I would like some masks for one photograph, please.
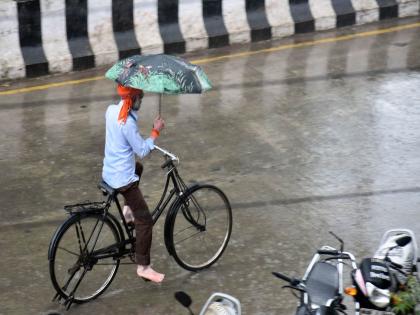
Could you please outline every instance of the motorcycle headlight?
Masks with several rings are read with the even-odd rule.
[[[223,303],[224,301],[222,302],[212,302],[206,310],[204,314],[205,315],[235,315],[237,314],[234,307],[233,306],[228,304],[229,303]]]
[[[390,298],[391,298],[389,290],[385,289],[380,289],[375,286],[371,283],[370,282],[366,282],[366,287],[369,299],[371,303],[380,308],[384,308],[390,304]]]

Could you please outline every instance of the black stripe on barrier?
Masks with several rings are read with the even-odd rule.
[[[21,2],[17,2],[19,29],[19,38],[22,54],[25,63],[26,77],[33,77],[41,75],[45,75],[49,73],[49,66],[42,45],[41,23],[40,0],[30,0],[32,1]]]
[[[178,17],[178,0],[158,0],[158,20],[160,32],[162,38],[164,43],[164,53],[184,53],[186,49],[185,48],[185,42],[182,35],[179,24]]]
[[[398,4],[396,0],[377,0],[377,2],[379,6],[379,19],[381,20],[385,19],[398,17]]]
[[[249,25],[251,29],[251,41],[255,42],[256,41],[266,40],[271,39],[272,35],[271,32],[271,27],[268,21],[265,10],[265,0],[246,0],[246,6],[247,18]]]
[[[332,0],[332,5],[334,9],[336,16],[336,26],[337,28],[346,26],[353,25],[356,23],[356,14],[353,6],[351,0]]]
[[[140,48],[135,35],[134,28],[133,13],[134,15],[133,4],[133,0],[112,0],[112,16],[114,36],[115,38],[119,53],[119,57],[120,59],[128,57],[136,54],[140,54],[141,52]]]
[[[229,35],[223,20],[222,9],[222,0],[203,0],[203,17],[205,26],[208,36],[208,44],[209,48],[213,48],[225,46],[229,45]]]
[[[312,32],[315,30],[315,26],[314,19],[310,10],[310,6],[309,5],[308,0],[289,0],[290,8],[292,17],[294,21],[295,27],[295,33],[301,33]]]
[[[65,0],[66,8],[66,24],[67,36],[69,47],[73,60],[73,70],[81,70],[95,67],[95,59],[88,39],[87,22],[87,0]]]

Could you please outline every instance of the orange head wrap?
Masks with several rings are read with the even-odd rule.
[[[141,89],[137,89],[129,87],[126,87],[119,84],[117,88],[117,91],[123,101],[123,104],[118,117],[118,122],[124,124],[125,124],[133,104],[133,99],[136,95],[140,95],[144,93]]]

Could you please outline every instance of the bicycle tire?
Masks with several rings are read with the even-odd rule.
[[[186,270],[197,271],[207,268],[214,264],[222,255],[228,244],[232,230],[232,210],[228,199],[222,190],[212,185],[197,185],[186,191],[185,194],[178,198],[168,217],[167,245],[169,251],[179,265]],[[210,247],[204,238],[215,240],[215,246]],[[203,242],[198,242],[200,237]]]
[[[52,283],[57,293],[65,300],[71,299],[75,303],[81,304],[94,299],[101,295],[109,286],[112,282],[118,270],[120,259],[110,257],[103,260],[95,260],[92,255],[86,254],[93,249],[96,251],[101,248],[120,243],[120,235],[117,228],[109,217],[105,217],[101,214],[90,213],[73,215],[58,228],[51,241],[49,253],[49,270]],[[105,273],[105,280],[102,281],[100,273]],[[76,291],[72,291],[76,285]]]

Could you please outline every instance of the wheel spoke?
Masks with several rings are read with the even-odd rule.
[[[102,265],[114,265],[118,264],[115,262],[113,263],[98,263],[94,264],[97,266]]]
[[[197,228],[195,226],[191,225],[190,226],[183,229],[179,231],[177,232],[179,233],[174,234],[174,236],[178,235],[183,232],[190,229],[195,228]]]
[[[178,244],[183,242],[186,241],[186,240],[191,238],[199,234],[204,232],[199,231],[198,232],[191,235],[181,240],[176,242],[175,244]]]
[[[57,248],[60,249],[72,255],[74,255],[78,257],[80,257],[80,254],[78,254],[66,249],[67,248],[59,247]]]
[[[184,228],[180,230],[175,234],[173,235],[175,236],[180,234],[185,231],[190,229],[195,228],[197,229],[197,227],[193,225],[191,225],[189,226]],[[206,225],[203,226],[206,226],[207,224],[208,223],[216,219],[217,218],[212,218],[208,220],[207,219]],[[199,224],[200,226],[200,223],[196,223]]]

